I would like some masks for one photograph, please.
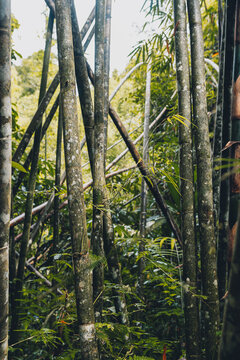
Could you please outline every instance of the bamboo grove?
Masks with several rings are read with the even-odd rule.
[[[240,140],[240,2],[236,0],[145,0],[142,5],[150,26],[155,26],[154,33],[135,47],[130,62],[122,76],[110,71],[112,0],[97,0],[85,24],[79,24],[74,0],[45,0],[47,15],[45,48],[40,59],[33,54],[22,66],[14,66],[16,52],[10,38],[19,25],[11,12],[11,0],[0,0],[0,288],[0,359],[79,359],[83,360],[112,359],[214,360],[239,359],[240,347],[240,228],[237,223],[240,216],[239,144]],[[19,125],[18,112],[25,95],[35,94],[34,112],[23,127]],[[54,125],[52,160],[47,160],[47,135]],[[94,71],[89,64],[86,53],[91,40],[95,47]],[[30,63],[36,60],[40,67],[38,83],[30,74]],[[16,78],[11,73],[18,73],[20,94],[17,105],[12,101]],[[55,33],[57,46],[56,63],[52,52]],[[113,82],[116,89],[110,94]]]

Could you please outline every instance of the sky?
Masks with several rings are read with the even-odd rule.
[[[113,0],[112,11],[111,50],[111,72],[116,68],[121,74],[129,60],[128,55],[136,44],[142,38],[141,29],[145,21],[145,17],[144,13],[140,11],[143,4],[143,0]],[[20,28],[14,32],[13,41],[15,50],[22,54],[23,58],[27,57],[36,51],[45,47],[44,39],[45,19],[44,12],[48,14],[44,0],[12,0],[12,12],[20,23]],[[79,27],[81,28],[94,6],[95,0],[75,0],[76,7],[79,21]],[[94,40],[87,52],[87,57],[90,63],[93,64],[94,44]]]

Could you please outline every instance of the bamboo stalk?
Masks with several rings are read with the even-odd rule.
[[[8,354],[8,343],[9,295],[9,231],[11,192],[11,105],[11,0],[0,0],[0,75],[1,79],[0,80],[0,200],[1,204],[0,215],[0,359],[7,360]]]
[[[92,287],[92,280],[91,261],[89,251],[89,243],[87,233],[86,213],[84,199],[81,166],[81,155],[77,109],[75,74],[73,45],[71,19],[71,2],[67,0],[55,0],[56,12],[57,35],[59,67],[61,91],[61,101],[63,121],[64,137],[64,147],[67,181],[68,203],[71,236],[74,274],[76,305],[77,305],[77,321],[79,337],[79,355],[82,360],[98,360],[99,358],[95,332]]]
[[[176,30],[175,36],[176,67],[178,91],[178,105],[179,113],[182,117],[184,123],[179,125],[179,137],[180,153],[179,166],[180,170],[181,214],[181,228],[183,243],[183,278],[185,331],[186,343],[186,359],[201,359],[200,340],[199,311],[198,300],[195,295],[197,292],[197,252],[195,226],[195,210],[194,197],[193,164],[192,133],[191,120],[191,105],[190,82],[189,56],[187,36],[186,17],[186,5],[184,0],[174,0],[174,21]],[[191,291],[188,290],[191,286]]]

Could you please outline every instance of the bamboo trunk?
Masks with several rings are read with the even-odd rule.
[[[226,3],[226,22],[225,29],[226,33],[224,53],[224,81],[223,86],[224,90],[223,99],[222,140],[221,147],[223,150],[231,138],[231,111],[232,101],[233,67],[234,40],[235,22],[235,18],[236,0],[228,0]],[[219,226],[218,253],[218,268],[219,290],[219,298],[221,299],[224,295],[226,291],[227,277],[227,251],[228,245],[229,223],[230,186],[230,180],[229,176],[230,166],[221,169],[221,176],[222,178],[220,192]],[[230,158],[230,150],[228,149],[222,152],[222,157],[226,159]],[[222,315],[222,308],[221,313]]]
[[[232,127],[231,136],[231,141],[234,142],[231,148],[231,156],[235,161],[239,161],[240,157],[240,5],[237,1],[236,16],[235,45],[234,52],[233,84],[232,105],[232,110],[231,123]],[[239,167],[237,164],[232,168],[233,173],[230,180],[230,194],[229,217],[229,222],[228,257],[228,261],[231,262],[233,245],[236,234],[238,215],[237,211],[240,197],[240,182]]]
[[[93,304],[92,287],[92,274],[90,265],[89,242],[88,244],[86,221],[86,214],[83,193],[83,188],[81,168],[81,155],[79,135],[79,128],[77,114],[75,75],[72,33],[70,1],[66,0],[55,0],[56,12],[57,34],[58,45],[61,92],[62,110],[64,133],[64,145],[66,169],[67,178],[68,200],[72,245],[74,272],[75,287],[79,335],[79,347],[82,360],[95,360],[99,359],[95,333]]]
[[[200,243],[201,253],[201,269],[203,294],[206,298],[203,303],[203,307],[205,331],[205,346],[207,359],[216,359],[217,352],[216,348],[218,341],[217,331],[219,330],[219,311],[218,288],[216,258],[216,242],[214,229],[213,208],[212,175],[211,150],[210,146],[208,122],[206,94],[204,58],[204,48],[200,7],[199,0],[187,0],[188,9],[191,43],[192,77],[193,106],[195,130],[194,132],[197,163],[198,210]]]
[[[175,36],[176,62],[178,93],[178,105],[179,113],[183,118],[184,124],[179,124],[180,162],[181,204],[181,227],[183,242],[183,265],[184,297],[185,337],[186,335],[186,356],[187,360],[201,359],[200,342],[199,314],[198,301],[196,296],[197,290],[197,255],[195,225],[194,196],[193,171],[193,155],[192,142],[191,119],[190,75],[189,72],[189,57],[187,40],[186,17],[186,6],[184,0],[174,0],[174,14],[176,31]]]
[[[149,153],[148,149],[149,143],[149,125],[151,106],[151,63],[149,63],[147,67],[146,85],[145,96],[145,107],[144,120],[143,153],[142,157],[144,162],[148,167],[149,159]],[[141,187],[141,201],[140,224],[140,234],[139,255],[145,251],[146,232],[147,214],[147,185],[143,178],[142,180]],[[143,256],[140,256],[138,263],[138,287],[137,289],[139,297],[144,301],[144,278],[145,260]]]
[[[103,260],[104,256],[103,233],[104,189],[105,181],[104,182],[105,170],[105,157],[104,106],[104,27],[105,5],[105,0],[96,0],[95,31],[95,78],[94,101],[94,151],[93,174],[93,211],[92,234],[91,239],[94,254],[99,257],[99,263],[95,268],[93,272],[93,287],[95,303],[95,315],[96,321],[100,321],[102,313],[102,296],[104,284],[104,273]]]
[[[0,217],[0,359],[7,360],[8,356],[8,340],[9,292],[9,232],[10,212],[11,190],[11,0],[0,0],[0,200],[1,204]]]

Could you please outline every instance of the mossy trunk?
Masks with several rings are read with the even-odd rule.
[[[97,256],[99,261],[93,272],[93,284],[95,304],[95,315],[96,321],[100,321],[102,312],[102,296],[104,284],[104,267],[103,262],[104,256],[103,233],[103,213],[104,209],[105,163],[105,148],[104,115],[104,32],[105,0],[97,0],[96,3],[95,28],[95,78],[94,101],[94,152],[93,175],[93,212],[92,235],[92,239],[93,253]]]
[[[87,235],[86,215],[83,192],[83,186],[81,168],[81,157],[79,123],[78,124],[76,93],[75,73],[73,47],[70,1],[66,0],[55,0],[56,12],[57,33],[58,49],[58,54],[60,74],[61,94],[64,135],[64,143],[65,159],[67,179],[68,203],[70,222],[72,246],[75,288],[79,334],[79,340],[80,358],[83,360],[95,360],[99,359],[95,333],[93,304],[91,263],[89,251],[89,243]]]
[[[193,172],[193,161],[191,111],[189,55],[187,39],[186,18],[186,6],[184,0],[174,0],[174,15],[176,31],[175,36],[176,62],[178,93],[178,105],[179,113],[183,118],[184,124],[179,124],[180,163],[181,206],[181,226],[183,245],[183,254],[184,308],[185,325],[186,347],[186,354],[187,360],[201,359],[199,324],[199,312],[197,295],[197,256],[195,226],[194,195]]]
[[[205,331],[205,346],[207,359],[216,359],[217,351],[219,323],[219,310],[218,289],[216,255],[216,243],[214,227],[213,210],[212,171],[211,153],[208,123],[206,93],[204,56],[204,47],[201,16],[200,5],[199,0],[187,0],[188,9],[191,43],[192,88],[194,120],[194,130],[197,165],[198,212],[199,226],[199,233],[201,253],[201,271],[203,295],[207,297],[203,302],[203,307]]]

